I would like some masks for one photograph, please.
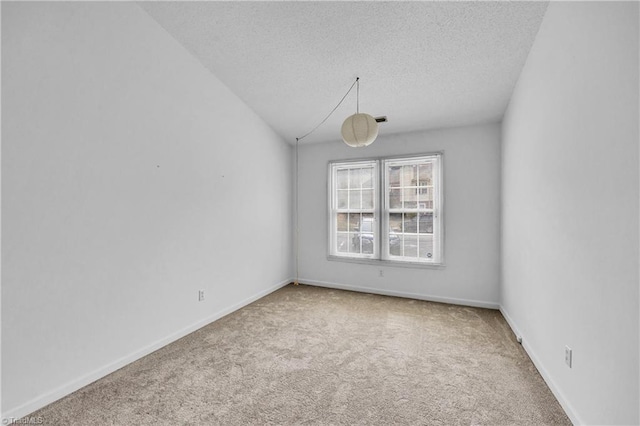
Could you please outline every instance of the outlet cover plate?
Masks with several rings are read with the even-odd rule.
[[[566,346],[565,347],[565,362],[569,368],[572,368],[572,350],[570,347]]]

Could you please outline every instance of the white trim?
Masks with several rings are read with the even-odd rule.
[[[499,310],[499,304],[494,302],[481,301],[468,299],[461,299],[430,295],[397,291],[358,286],[343,284],[300,278],[300,283],[314,286],[338,289],[345,290],[389,296],[391,296],[436,302],[458,305],[485,308]]]
[[[444,269],[446,265],[443,263],[421,262],[398,261],[368,258],[362,258],[328,255],[326,260],[333,261],[338,261],[350,263],[355,263],[368,264],[387,267],[421,268],[432,269]]]
[[[37,397],[3,413],[3,422],[8,418],[18,419],[26,416],[45,406],[82,388],[97,380],[102,378],[131,363],[223,317],[291,283],[294,278],[288,278],[271,287],[217,312],[201,320],[148,345],[130,354],[120,358],[110,363],[44,394]]]
[[[533,349],[528,343],[527,339],[522,334],[512,318],[509,315],[504,307],[500,305],[499,310],[516,336],[522,339],[522,345],[534,365],[549,388],[571,421],[575,425],[583,425],[586,423],[582,421],[573,407],[564,395],[543,365]]]

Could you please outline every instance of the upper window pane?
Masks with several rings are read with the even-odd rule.
[[[350,190],[349,193],[349,209],[358,209],[358,211],[361,207],[361,191],[359,190]]]
[[[361,178],[362,188],[365,189],[374,189],[374,183],[375,181],[374,172],[373,168],[368,168],[364,169],[361,169]]]
[[[413,209],[417,208],[417,189],[415,188],[404,188],[403,191],[403,203],[404,203],[403,207],[407,209]]]
[[[404,165],[402,172],[402,186],[404,187],[413,186],[417,186],[417,165]]]
[[[361,191],[362,199],[362,209],[373,209],[374,207],[374,200],[375,194],[373,189],[364,189]]]
[[[428,186],[432,185],[432,175],[433,165],[430,163],[424,164],[419,165],[419,175],[418,186]]]
[[[390,188],[390,189],[388,193],[388,203],[390,208],[393,209],[402,208],[402,189],[398,188]]]
[[[418,208],[423,209],[433,209],[433,187],[419,187],[418,190]]]
[[[360,189],[362,180],[361,177],[361,169],[353,169],[349,170],[349,188],[352,189]]]
[[[388,186],[393,188],[397,188],[401,186],[401,166],[390,166],[388,172]]]
[[[341,169],[340,171],[340,169],[336,171],[336,187],[339,189],[346,189],[348,188],[349,178],[349,170]]]
[[[342,190],[338,189],[337,192],[337,208],[341,209],[345,209],[348,208],[348,204],[349,192],[348,190]]]

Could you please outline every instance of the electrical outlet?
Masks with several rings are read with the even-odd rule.
[[[379,272],[379,277],[384,277],[384,270],[380,269]]]
[[[205,294],[204,290],[199,290],[198,295],[198,301],[204,301],[205,299]]]
[[[569,368],[572,368],[572,349],[567,346],[565,346],[565,362]]]

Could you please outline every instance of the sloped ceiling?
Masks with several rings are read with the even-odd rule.
[[[356,77],[360,77],[360,110],[374,116],[387,115],[390,122],[381,125],[380,133],[384,134],[500,121],[546,10],[547,2],[187,2],[139,2],[140,6],[283,137],[292,143],[320,122],[339,101]],[[339,140],[342,121],[356,110],[355,89],[332,117],[303,142]]]

